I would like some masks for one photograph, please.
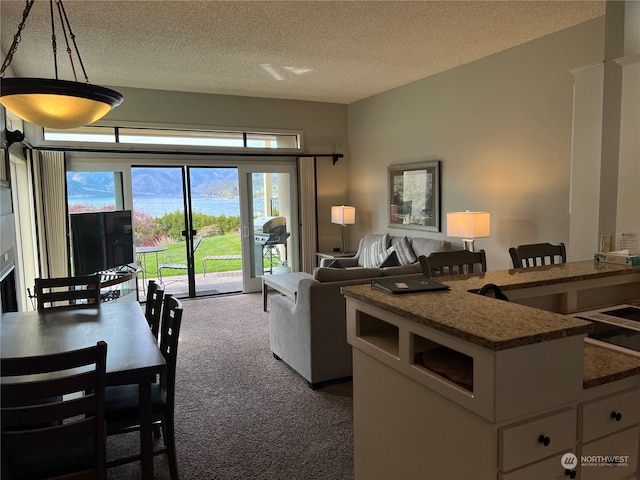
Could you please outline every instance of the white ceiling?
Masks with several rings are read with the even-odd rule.
[[[605,1],[202,1],[162,0],[151,1],[65,0],[64,4],[91,83],[102,85],[319,101],[347,104],[475,60],[603,15],[605,11]],[[36,0],[12,64],[15,76],[54,77],[49,10],[49,1]],[[2,59],[13,39],[25,5],[25,0],[0,0]],[[58,78],[71,80],[63,37],[58,29],[58,63],[64,67]]]

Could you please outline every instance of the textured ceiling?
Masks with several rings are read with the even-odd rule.
[[[605,14],[605,1],[243,1],[168,1],[65,0],[64,4],[91,83],[102,85],[346,103],[350,103],[472,61]],[[54,77],[49,8],[47,0],[36,0],[12,64],[15,76]],[[2,58],[10,46],[25,5],[24,0],[0,0]],[[58,62],[62,67],[59,78],[70,80],[63,36],[58,30]]]

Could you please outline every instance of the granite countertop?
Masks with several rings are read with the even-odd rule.
[[[603,346],[597,345],[589,342],[585,342],[584,355],[583,380],[583,388],[587,389],[601,385],[610,382],[623,379],[640,373],[640,358]]]
[[[344,296],[358,300],[467,341],[495,351],[576,335],[585,335],[593,328],[590,322],[510,302],[500,302],[500,308],[496,308],[496,299],[472,294],[488,282],[498,285],[505,291],[532,287],[629,274],[640,273],[640,268],[609,264],[594,264],[592,260],[518,270],[503,270],[474,275],[438,278],[437,280],[450,286],[450,291],[394,295],[367,285],[342,287]]]

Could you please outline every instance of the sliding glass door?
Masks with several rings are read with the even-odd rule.
[[[245,293],[260,291],[262,287],[262,276],[299,270],[297,186],[296,170],[294,165],[260,165],[239,167],[240,190],[242,227],[243,277],[243,289]]]
[[[70,211],[74,208],[107,209],[132,209],[134,217],[136,258],[140,272],[139,290],[140,300],[145,300],[145,286],[150,279],[156,279],[165,285],[166,291],[180,297],[261,291],[263,276],[299,269],[297,177],[295,164],[284,161],[268,163],[243,165],[227,160],[220,163],[224,166],[203,166],[178,162],[162,167],[148,163],[119,167],[119,172],[98,171],[95,175],[85,175],[81,170],[68,172]],[[74,202],[81,204],[73,207]]]
[[[176,166],[172,167],[132,167],[133,206],[135,217],[138,259],[147,279],[156,278],[165,285],[166,292],[181,296],[194,296],[241,291],[240,267],[242,262],[240,246],[238,179],[236,168],[201,167]]]

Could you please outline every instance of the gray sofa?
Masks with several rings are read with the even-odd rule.
[[[356,263],[353,267],[341,268],[319,267],[314,270],[313,277],[300,280],[298,284],[296,303],[286,297],[277,295],[271,297],[269,318],[271,351],[276,358],[282,360],[302,376],[313,389],[322,386],[323,382],[345,378],[352,375],[351,348],[346,339],[346,321],[345,300],[340,290],[343,286],[369,283],[371,279],[382,276],[415,274],[420,272],[419,264],[379,268],[366,268],[359,265],[357,256],[346,260],[349,265]],[[451,246],[449,242],[429,239],[414,239],[411,243],[416,245],[416,256],[429,254],[436,251],[450,250]],[[381,235],[367,235],[361,242],[360,252],[368,243],[379,239]]]
[[[432,253],[439,251],[448,251],[452,249],[450,242],[441,240],[419,237],[388,236],[387,246],[390,247],[399,243],[404,240],[410,245],[410,249],[414,256],[415,260],[413,263],[382,268],[382,276],[397,275],[403,275],[415,273],[421,273],[420,263],[416,259],[421,255],[427,256]],[[367,234],[360,240],[358,248],[354,256],[350,257],[343,257],[336,260],[332,259],[322,259],[320,266],[327,267],[333,263],[337,263],[339,267],[348,269],[366,267],[366,254],[367,249],[380,240],[383,234]]]

